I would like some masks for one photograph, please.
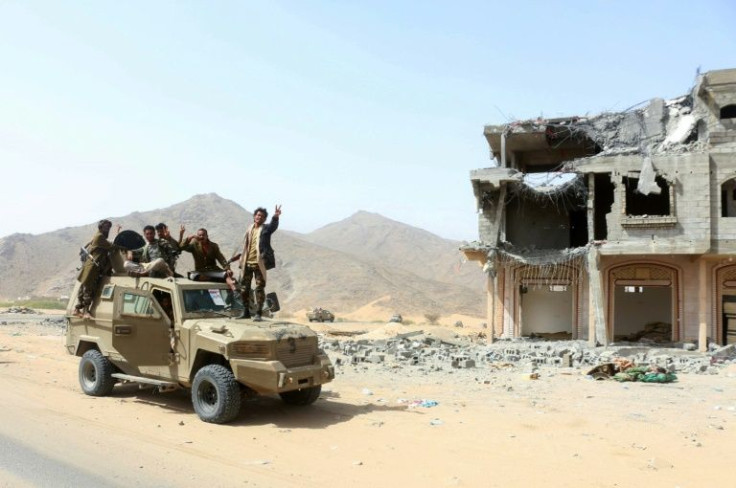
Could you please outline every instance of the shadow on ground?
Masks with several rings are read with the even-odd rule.
[[[413,414],[420,414],[402,405],[388,405],[369,403],[360,405],[341,400],[338,392],[325,391],[314,404],[307,406],[294,406],[285,404],[278,396],[260,396],[243,401],[239,416],[226,426],[273,425],[278,428],[298,429],[296,428],[319,429],[349,421],[358,416],[387,411],[402,411]],[[140,403],[163,409],[173,413],[191,415],[192,420],[199,420],[193,408],[189,391],[184,389],[166,393],[161,393],[152,388],[139,389],[136,384],[117,385],[111,396],[118,399]]]

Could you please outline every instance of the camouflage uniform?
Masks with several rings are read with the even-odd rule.
[[[174,271],[178,253],[172,246],[168,240],[164,239],[154,239],[154,241],[146,243],[143,247],[133,251],[134,255],[139,259],[141,263],[151,263],[160,258],[168,265],[172,272]],[[160,278],[168,275],[160,271],[152,269],[150,276]]]
[[[170,236],[164,239],[170,246],[173,253],[171,258],[171,262],[167,261],[167,263],[173,272],[175,272],[176,261],[181,253],[181,247],[182,243]]]
[[[101,277],[110,275],[112,270],[112,266],[110,258],[110,253],[121,248],[109,242],[105,236],[98,230],[88,245],[86,246],[89,254],[77,278],[81,285],[78,292],[76,310],[89,312],[95,297],[99,283]]]
[[[228,261],[221,252],[219,246],[215,243],[209,240],[207,252],[200,241],[194,240],[188,243],[184,242],[180,250],[192,253],[194,261],[195,271],[221,271],[230,268]],[[224,268],[217,267],[218,261]]]

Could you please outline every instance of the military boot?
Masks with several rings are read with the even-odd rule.
[[[253,319],[254,321],[259,322],[263,320],[262,317],[261,312],[263,308],[263,303],[257,303],[256,311],[254,316]]]
[[[243,307],[243,309],[240,315],[235,318],[241,319],[244,319],[251,318],[250,312],[248,304],[248,298],[246,293],[242,292],[240,295],[240,300]]]

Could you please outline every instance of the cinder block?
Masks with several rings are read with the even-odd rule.
[[[384,362],[385,358],[384,354],[373,353],[375,354],[372,354],[366,358],[366,361],[369,362],[376,364]]]

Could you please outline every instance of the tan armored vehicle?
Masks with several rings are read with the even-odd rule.
[[[319,348],[317,335],[305,326],[274,320],[255,322],[249,319],[234,319],[241,310],[233,307],[233,294],[225,283],[191,281],[183,278],[164,279],[115,275],[102,279],[93,309],[95,318],[86,320],[73,315],[74,297],[67,307],[66,347],[69,353],[80,357],[79,379],[82,390],[88,395],[103,396],[111,394],[117,382],[132,382],[157,387],[163,391],[189,387],[194,410],[204,422],[225,423],[237,417],[243,396],[250,394],[278,394],[287,404],[310,405],[320,396],[321,385],[334,379],[334,368],[326,354]],[[78,284],[71,297],[77,295]]]
[[[328,310],[318,307],[313,309],[307,313],[307,317],[310,322],[316,321],[321,322],[334,322],[335,318],[334,314]]]

